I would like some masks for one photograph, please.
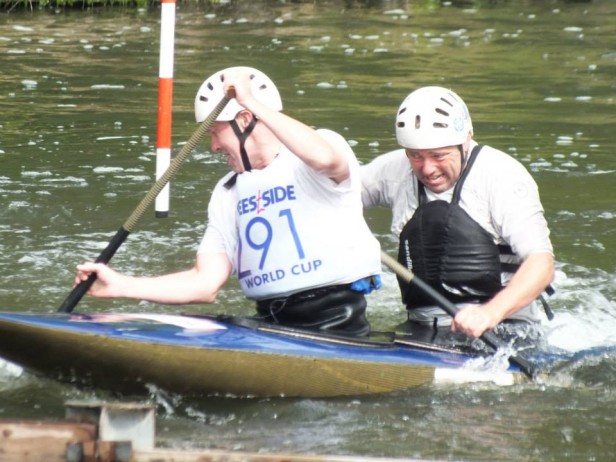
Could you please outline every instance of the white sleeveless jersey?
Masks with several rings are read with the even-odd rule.
[[[235,186],[227,190],[221,185],[225,178],[217,185],[208,209],[209,223],[199,251],[225,251],[233,262],[240,285],[248,298],[257,300],[286,295],[317,287],[349,283],[381,272],[380,245],[368,228],[364,220],[360,192],[359,167],[351,149],[343,138],[331,131],[320,130],[317,132],[333,143],[343,143],[348,153],[351,177],[340,184],[314,171],[285,148],[267,168],[238,174]]]

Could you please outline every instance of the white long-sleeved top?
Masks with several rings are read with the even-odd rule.
[[[544,214],[536,183],[522,164],[504,152],[484,145],[467,178],[461,193],[460,206],[484,229],[492,236],[495,244],[510,245],[516,257],[511,261],[520,262],[533,253],[547,252],[553,254],[553,248],[549,237],[550,233]],[[400,149],[379,156],[368,164],[362,166],[362,200],[365,207],[382,206],[392,209],[391,231],[398,238],[403,228],[413,215],[418,205],[418,183],[404,150]],[[527,308],[520,311],[511,318],[535,319],[539,316],[536,304],[532,304]],[[438,194],[426,189],[428,201],[441,199],[451,203],[453,188]],[[510,278],[511,274],[503,273],[502,278],[505,285]],[[469,151],[478,143],[472,142]]]

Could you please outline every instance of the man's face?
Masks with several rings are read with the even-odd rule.
[[[212,126],[209,131],[211,138],[211,148],[212,152],[220,153],[226,156],[228,164],[233,171],[237,173],[242,173],[244,169],[239,148],[239,141],[232,128],[230,123],[226,121],[216,121]]]
[[[405,151],[412,168],[418,178],[431,192],[440,193],[446,191],[453,187],[460,176],[462,164],[462,157],[459,146],[449,146],[435,149],[406,149]]]

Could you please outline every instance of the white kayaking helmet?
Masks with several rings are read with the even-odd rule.
[[[433,149],[448,146],[462,145],[466,142],[468,134],[473,131],[470,115],[466,106],[462,99],[454,92],[445,88],[434,86],[428,86],[416,90],[408,95],[399,107],[396,119],[396,136],[398,144],[405,148],[414,149]]]
[[[253,95],[260,102],[277,111],[282,111],[282,103],[280,95],[275,85],[272,80],[259,70],[249,67],[238,66],[240,67],[231,67],[217,72],[204,81],[197,93],[195,100],[195,118],[198,123],[203,122],[221,100],[224,95],[224,74],[230,71],[243,71],[250,74]],[[220,121],[229,121],[234,120],[237,114],[244,109],[233,97],[215,120]]]

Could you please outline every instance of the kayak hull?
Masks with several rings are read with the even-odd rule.
[[[72,314],[0,313],[0,356],[29,370],[57,380],[77,385],[131,393],[151,392],[153,387],[186,395],[203,395],[321,397],[347,396],[386,393],[433,383],[439,370],[462,370],[471,356],[448,351],[433,351],[386,342],[373,342],[324,336],[308,332],[265,327],[250,328],[199,317],[133,314],[106,314],[90,315]],[[508,375],[518,376],[518,372],[512,371]]]

